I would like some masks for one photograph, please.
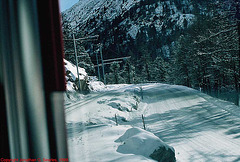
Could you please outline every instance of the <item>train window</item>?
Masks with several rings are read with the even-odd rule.
[[[169,0],[165,1],[157,0],[54,0],[0,0],[0,135],[0,161],[79,161],[83,162],[100,161],[240,161],[240,153],[239,104],[240,80],[240,3],[235,0],[203,0],[199,2],[192,0]]]
[[[240,132],[237,126],[240,121],[238,116],[239,112],[239,55],[240,13],[239,2],[232,0],[227,1],[223,0],[218,1],[170,0],[166,1],[156,0],[115,0],[111,1],[101,0],[60,0],[64,49],[64,64],[66,72],[67,90],[64,95],[64,99],[69,157],[70,161],[238,161],[240,157],[240,143],[239,136]]]
[[[0,0],[0,90],[1,98],[0,131],[1,129],[0,137],[1,141],[0,158],[1,161],[68,161],[66,140],[65,123],[63,104],[63,93],[65,89],[64,67],[63,60],[63,46],[62,42],[58,1],[17,0]]]

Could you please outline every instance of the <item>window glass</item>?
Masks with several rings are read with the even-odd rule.
[[[240,4],[233,0],[222,0],[218,1],[208,0],[199,1],[193,0],[170,0],[166,1],[154,0],[115,0],[111,1],[101,0],[60,0],[61,6],[62,25],[65,56],[64,60],[66,73],[67,87],[64,100],[69,152],[70,161],[232,161],[240,159],[240,131],[238,127],[240,120],[238,116],[239,112],[240,54]]]

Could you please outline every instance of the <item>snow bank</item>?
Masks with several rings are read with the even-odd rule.
[[[119,152],[125,154],[129,154],[142,155],[146,157],[151,157],[156,159],[154,160],[163,161],[175,161],[175,153],[174,149],[166,144],[156,136],[153,134],[139,128],[130,128],[118,139],[114,142],[120,142],[123,144],[118,147],[117,152]],[[158,155],[163,155],[159,157]],[[158,157],[157,159],[155,158]]]
[[[96,80],[98,79],[94,76],[88,76],[84,68],[78,67],[79,75],[80,73],[79,77],[81,81],[82,84],[84,84],[83,82],[87,83],[88,81],[88,87],[90,91],[96,91],[94,92],[101,91],[105,91],[110,89],[106,87],[103,82]],[[66,72],[67,90],[70,91],[75,91],[78,83],[77,82],[77,69],[75,65],[64,59],[65,70]],[[119,87],[115,88],[116,89]]]
[[[73,129],[71,130],[73,131],[68,131],[68,140],[69,146],[68,144],[69,154],[69,161],[76,162],[80,161],[83,162],[92,162],[96,161],[101,162],[106,162],[110,161],[119,162],[154,162],[154,160],[153,160],[148,157],[148,158],[141,155],[123,154],[116,151],[117,148],[119,144],[119,143],[114,142],[128,129],[132,127],[128,126],[125,126],[99,125],[91,125],[93,126],[89,126],[85,127],[84,131],[80,131]]]
[[[106,88],[106,87],[103,82],[99,81],[91,81],[89,84],[89,89],[92,91],[101,91]]]
[[[65,102],[66,108],[66,117],[68,132],[69,152],[70,161],[103,161],[126,162],[155,161],[175,161],[174,153],[172,148],[162,143],[161,139],[169,145],[174,146],[176,159],[180,162],[197,161],[235,161],[239,160],[240,150],[240,140],[239,119],[240,109],[236,106],[228,102],[216,99],[198,91],[184,86],[153,83],[149,84],[129,85],[106,85],[107,89],[114,89],[119,88],[118,90],[93,93],[84,96],[78,101],[70,103]],[[143,127],[141,117],[143,113],[147,130],[153,132],[151,133],[132,127]],[[125,107],[129,110],[135,105],[139,107],[130,111],[121,111],[115,106]],[[142,101],[138,94],[141,89],[142,87],[144,99]],[[115,114],[118,121],[118,125],[116,127]],[[79,126],[85,126],[84,130]]]
[[[115,84],[105,85],[103,82],[95,80],[93,80],[89,82],[89,89],[92,91],[96,91],[94,92],[100,91],[104,92],[109,91],[122,91],[122,92],[126,90],[126,87],[130,87],[135,85],[127,84]]]
[[[77,70],[76,66],[71,63],[68,61],[64,59],[64,64],[66,73],[67,89],[69,91],[73,91],[77,88],[75,88],[76,86],[75,84],[77,77],[78,79],[77,74]],[[84,68],[82,68],[78,67],[79,75],[79,79],[82,80],[86,80],[88,76]]]
[[[70,75],[72,78],[72,79],[76,80],[77,76],[77,71],[76,66],[71,63],[68,61],[64,59],[65,69],[66,71],[70,71]],[[79,74],[80,80],[84,80],[84,79],[87,75],[87,74],[84,68],[78,67]]]

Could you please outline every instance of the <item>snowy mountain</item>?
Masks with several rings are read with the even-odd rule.
[[[105,56],[114,55],[107,48],[115,51],[115,55],[137,55],[134,49],[138,48],[141,43],[145,43],[149,47],[154,48],[154,51],[151,51],[153,57],[160,56],[168,57],[170,53],[170,47],[174,45],[174,42],[177,37],[183,33],[181,32],[195,22],[194,21],[197,15],[205,13],[206,8],[203,1],[201,2],[196,2],[193,0],[185,0],[181,1],[177,0],[160,1],[148,0],[115,0],[111,1],[99,0],[81,0],[71,8],[62,13],[64,20],[69,21],[72,27],[76,31],[80,31],[87,35],[91,35],[100,34],[100,41],[105,45]]]
[[[171,1],[154,1],[126,0],[116,0],[112,1],[96,0],[81,0],[75,5],[70,9],[63,13],[71,23],[74,28],[76,27],[80,29],[87,28],[92,28],[92,30],[88,31],[88,35],[101,26],[102,21],[109,21],[113,23],[118,19],[120,19],[120,23],[117,24],[121,26],[124,25],[128,26],[131,25],[131,27],[127,29],[128,33],[134,38],[136,38],[136,35],[140,30],[141,27],[154,25],[156,27],[157,31],[161,32],[165,25],[164,21],[174,22],[178,28],[184,28],[184,20],[191,24],[194,17],[194,15],[190,13],[194,12],[194,8],[191,2],[187,0],[179,2]],[[168,34],[172,33],[170,30]]]

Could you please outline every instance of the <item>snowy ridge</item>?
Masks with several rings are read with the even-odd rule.
[[[148,0],[114,0],[110,1],[102,0],[81,0],[71,8],[62,13],[63,19],[71,25],[73,31],[77,32],[81,31],[85,36],[94,35],[99,35],[99,41],[103,43],[104,50],[103,57],[113,58],[115,54],[111,51],[117,51],[119,56],[126,56],[130,55],[132,50],[134,55],[138,55],[135,49],[139,49],[141,42],[145,42],[149,49],[152,46],[156,47],[156,52],[151,48],[151,55],[155,56],[170,57],[168,50],[174,48],[175,42],[183,31],[189,27],[196,21],[197,17],[196,15],[204,10],[204,6],[196,4],[191,0],[185,0],[181,1],[177,0],[156,1]]]
[[[102,28],[101,30],[105,29],[101,27],[104,20],[111,23],[120,17],[124,18],[119,23],[120,26],[129,26],[129,25],[133,26],[127,29],[127,33],[129,33],[132,38],[136,39],[136,34],[139,30],[141,28],[145,26],[150,26],[152,23],[160,33],[162,29],[162,25],[166,24],[165,21],[177,22],[175,25],[180,28],[184,28],[183,22],[184,20],[190,25],[194,19],[195,16],[192,14],[184,14],[181,10],[177,9],[176,4],[172,1],[158,1],[160,2],[146,4],[145,6],[141,6],[140,0],[115,0],[111,1],[101,0],[81,0],[71,8],[64,12],[63,11],[63,16],[67,18],[67,20],[71,22],[72,27],[78,30],[81,29],[90,34],[98,28]],[[192,12],[193,8],[190,1],[185,0],[181,4],[186,12]],[[125,17],[130,14],[136,14],[132,16],[137,18],[133,18]],[[143,12],[147,16],[142,17]],[[165,11],[168,9],[170,11]],[[154,9],[154,11],[151,10]]]
[[[72,22],[72,26],[74,27],[77,25],[83,26],[82,25],[87,23],[87,21],[94,17],[102,17],[109,20],[113,20],[117,15],[123,14],[128,10],[135,4],[141,0],[126,0],[125,3],[122,3],[122,0],[107,1],[105,0],[81,0],[76,4],[72,7],[63,13],[63,14],[67,16],[69,21]]]

